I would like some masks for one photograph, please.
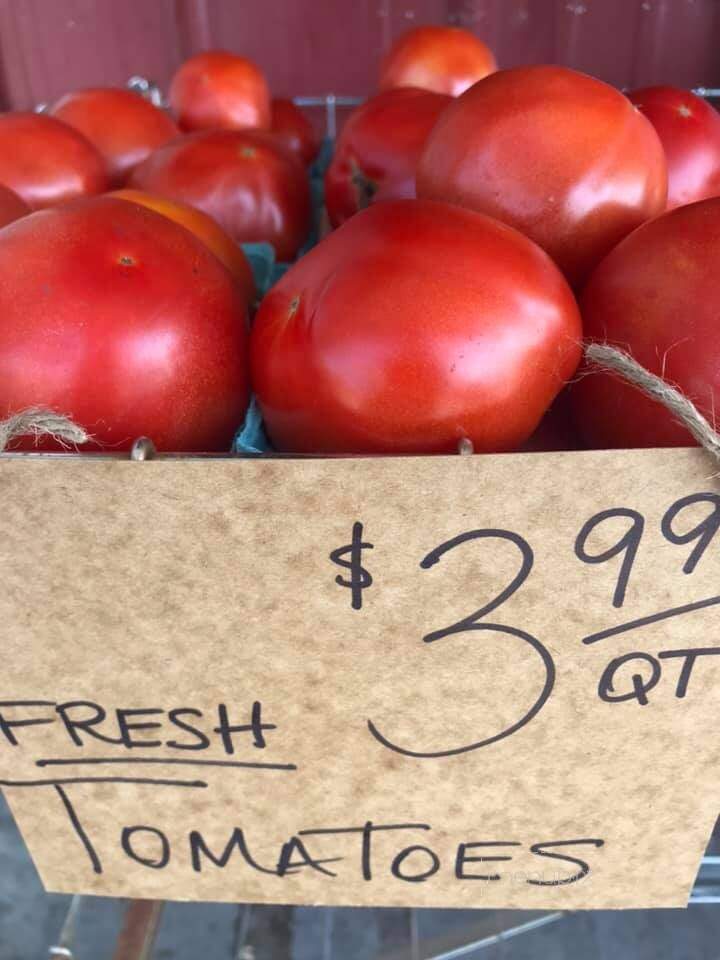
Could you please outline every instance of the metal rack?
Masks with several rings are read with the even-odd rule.
[[[323,95],[299,96],[293,98],[293,102],[296,106],[306,108],[321,108],[325,109],[326,127],[325,136],[334,140],[337,133],[337,109],[358,106],[363,102],[363,98],[332,93]],[[157,107],[167,109],[168,103],[161,90],[153,81],[139,75],[130,78],[127,83],[127,87],[149,100]],[[36,109],[41,111],[47,106],[43,104]]]
[[[494,911],[475,911],[485,922],[460,926],[455,939],[455,945],[421,941],[418,930],[418,910],[410,908],[407,912],[407,944],[403,949],[377,955],[379,960],[458,960],[479,956],[486,950],[570,917],[570,911],[557,911],[534,914],[529,919],[500,926],[492,932],[482,932]],[[161,928],[163,908],[162,901],[130,901],[125,912],[112,960],[152,960],[154,944]],[[251,929],[253,919],[264,912],[270,922],[277,921],[290,922],[293,908],[261,906],[247,904],[227,908],[234,911],[234,942],[227,960],[254,960],[256,954]],[[86,960],[73,952],[82,913],[91,908],[91,898],[71,897],[65,920],[55,944],[49,948],[49,960]],[[689,904],[720,904],[720,856],[706,856],[703,860]],[[323,921],[317,960],[331,960],[338,955],[333,948],[334,921],[338,908],[323,908]],[[287,960],[279,955],[276,960]]]

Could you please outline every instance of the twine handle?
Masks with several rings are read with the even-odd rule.
[[[691,401],[678,390],[660,377],[650,372],[627,353],[607,344],[590,343],[585,346],[585,359],[593,366],[608,373],[616,375],[637,388],[648,397],[659,402],[686,428],[702,447],[720,462],[720,436]],[[6,449],[12,440],[22,436],[49,437],[65,447],[77,446],[90,441],[90,435],[81,427],[67,417],[42,408],[29,408],[0,421],[0,452]]]
[[[627,353],[607,344],[591,343],[585,347],[585,356],[590,364],[607,372],[616,375],[636,387],[648,397],[659,402],[688,430],[701,446],[720,462],[720,436],[691,401],[677,389],[658,376],[650,372]]]
[[[86,443],[90,438],[89,433],[65,416],[40,407],[30,408],[12,415],[0,423],[0,452],[6,449],[11,441],[22,436],[32,436],[37,440],[43,437],[49,437],[67,448]]]

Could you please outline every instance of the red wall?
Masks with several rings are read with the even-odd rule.
[[[378,60],[395,35],[413,24],[450,21],[473,30],[493,47],[503,67],[526,62],[559,62],[585,70],[623,87],[663,81],[685,86],[720,84],[720,3],[716,0],[0,0],[0,94],[6,107],[25,108],[53,98],[70,89],[95,84],[122,84],[134,72],[149,76],[165,87],[174,67],[186,55],[215,45],[249,55],[264,67],[278,94],[366,94],[373,89]]]

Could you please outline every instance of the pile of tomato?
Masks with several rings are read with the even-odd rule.
[[[681,390],[712,421],[720,396],[720,113],[689,91],[659,86],[625,94],[595,78],[555,65],[499,70],[488,47],[457,27],[420,27],[400,37],[382,62],[377,92],[351,114],[338,137],[324,180],[325,236],[303,256],[312,216],[308,169],[320,147],[311,122],[290,100],[273,99],[259,67],[227,51],[203,53],[183,63],[170,83],[167,110],[126,89],[97,88],[70,93],[43,112],[0,115],[0,418],[39,406],[70,417],[91,436],[87,450],[126,450],[138,436],[150,436],[160,451],[227,451],[254,395],[273,449],[301,453],[448,453],[468,439],[476,451],[691,445],[691,437],[664,408],[627,383],[583,365],[583,347],[589,340],[611,343]],[[271,243],[277,260],[293,264],[260,300],[242,243]]]

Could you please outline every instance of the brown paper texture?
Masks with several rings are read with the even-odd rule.
[[[0,714],[0,780],[47,889],[123,896],[280,903],[545,908],[684,906],[720,804],[720,748],[714,727],[720,698],[720,536],[720,500],[713,465],[700,450],[417,458],[128,462],[82,459],[0,460],[3,662]]]

